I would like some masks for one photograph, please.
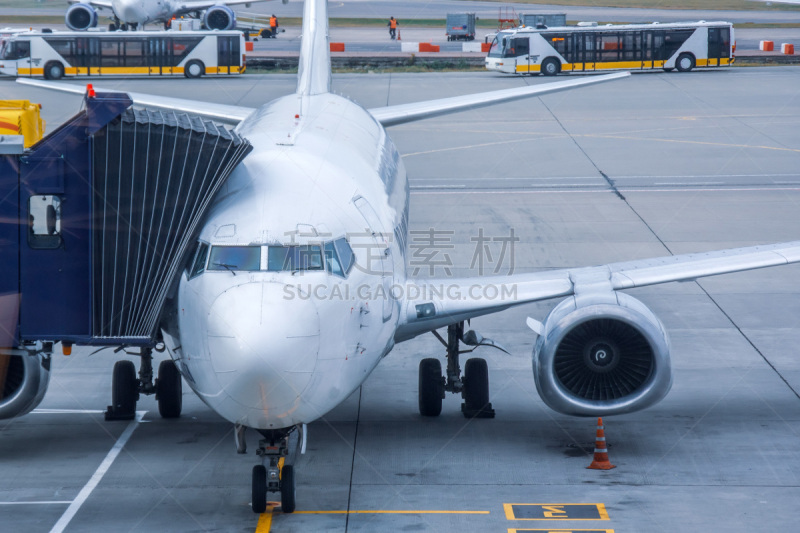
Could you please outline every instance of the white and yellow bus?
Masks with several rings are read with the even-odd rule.
[[[656,69],[689,71],[697,67],[717,67],[733,64],[735,47],[733,25],[727,22],[701,22],[610,25],[599,26],[595,23],[581,23],[577,26],[544,28],[522,27],[499,32],[494,39],[486,60],[486,69],[509,73],[555,75],[561,72],[582,72],[612,69],[641,70]]]
[[[203,75],[240,74],[245,70],[245,47],[243,34],[238,31],[158,31],[36,32],[30,31],[14,34],[6,38],[0,53],[0,74],[29,77],[42,76],[48,79],[59,79],[66,76],[142,75],[146,76],[183,75],[194,79]]]

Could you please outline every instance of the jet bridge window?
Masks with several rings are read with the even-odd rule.
[[[260,270],[261,246],[212,246],[208,266],[208,270],[250,271],[256,271]]]
[[[62,242],[61,231],[61,200],[59,196],[53,195],[32,195],[29,200],[29,222],[28,241],[31,248],[42,249],[55,249],[60,247]]]
[[[290,271],[323,270],[322,246],[318,245],[293,245],[291,246],[270,246],[268,249],[268,261],[267,270],[272,271]]]

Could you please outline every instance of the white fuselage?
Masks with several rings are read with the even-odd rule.
[[[173,6],[169,0],[112,0],[112,8],[116,17],[123,23],[141,25],[156,21],[164,21],[170,19],[177,10],[177,6]]]
[[[313,421],[331,410],[361,385],[383,356],[392,350],[401,304],[387,295],[392,284],[405,281],[404,248],[408,209],[408,187],[402,160],[384,130],[364,109],[340,96],[325,94],[311,97],[287,96],[265,105],[238,126],[238,130],[255,148],[237,167],[215,199],[200,234],[200,240],[214,246],[236,245],[263,246],[265,258],[269,245],[312,244],[348,236],[356,256],[356,265],[345,279],[323,270],[293,272],[208,270],[195,278],[183,273],[178,290],[178,339],[164,332],[167,345],[188,383],[206,404],[230,421],[259,429],[275,429]]]

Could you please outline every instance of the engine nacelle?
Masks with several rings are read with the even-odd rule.
[[[224,5],[216,5],[207,9],[203,19],[203,23],[206,28],[212,30],[231,30],[236,28],[236,20],[234,11],[230,8]]]
[[[70,6],[66,11],[65,20],[66,24],[71,30],[78,31],[84,31],[97,26],[98,20],[98,15],[96,10],[88,4],[78,3]]]
[[[533,371],[538,392],[545,403],[551,408],[562,413],[577,416],[603,416],[634,412],[651,406],[663,399],[671,388],[672,378],[669,341],[663,326],[656,316],[641,302],[626,294],[611,292],[607,294],[572,297],[560,303],[546,318],[542,334],[537,340],[533,353]]]
[[[0,388],[0,419],[6,419],[25,415],[37,407],[41,402],[48,388],[50,373],[50,359],[41,354],[35,355],[14,355],[9,358],[5,382]]]

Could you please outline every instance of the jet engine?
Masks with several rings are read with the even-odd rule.
[[[7,358],[6,374],[4,383],[0,383],[0,419],[6,419],[21,416],[30,412],[40,404],[48,388],[50,372],[50,359],[41,354],[35,355],[16,355],[10,356],[0,355],[0,358]]]
[[[231,30],[236,28],[236,21],[235,14],[231,8],[223,5],[215,5],[206,10],[203,20],[204,27],[211,30]]]
[[[66,24],[71,30],[78,31],[83,31],[97,26],[98,20],[98,15],[96,10],[89,5],[81,3],[77,3],[70,6],[66,11],[65,20]]]
[[[633,412],[652,406],[664,398],[672,384],[669,340],[661,322],[643,303],[628,295],[609,291],[609,293],[574,296],[560,303],[548,316],[533,351],[533,371],[538,393],[548,406],[561,413],[577,416],[603,416]]]

